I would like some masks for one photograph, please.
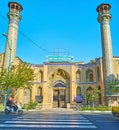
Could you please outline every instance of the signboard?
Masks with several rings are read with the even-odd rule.
[[[76,96],[74,97],[74,101],[77,103],[82,103],[83,101],[83,96],[81,95]]]
[[[67,63],[73,62],[74,58],[73,56],[59,55],[49,55],[51,56],[46,56],[46,62],[69,62]]]

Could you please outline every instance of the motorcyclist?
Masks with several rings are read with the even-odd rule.
[[[12,108],[14,109],[12,110],[17,110],[18,107],[17,106],[14,102],[13,98],[11,97],[9,97],[6,103],[6,106],[8,106]]]

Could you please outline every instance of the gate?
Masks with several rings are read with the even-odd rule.
[[[53,107],[56,108],[62,108],[66,107],[65,104],[65,100],[66,90],[65,89],[61,89],[57,88],[59,89],[54,89],[53,92]]]

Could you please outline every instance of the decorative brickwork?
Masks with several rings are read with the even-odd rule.
[[[13,64],[16,56],[16,50],[17,42],[18,28],[18,24],[21,19],[20,12],[22,10],[22,6],[16,2],[9,2],[8,6],[9,6],[8,18],[9,20],[8,34],[6,36],[6,48],[5,53],[4,64],[4,68],[8,68],[9,66],[9,65]]]
[[[96,11],[98,12],[98,22],[100,23],[101,27],[101,34],[102,44],[102,48],[103,64],[103,71],[104,79],[105,93],[105,97],[108,93],[109,94],[107,87],[108,82],[114,79],[114,75],[113,62],[112,45],[111,39],[110,24],[111,16],[109,11],[111,7],[109,4],[102,4],[98,6]]]

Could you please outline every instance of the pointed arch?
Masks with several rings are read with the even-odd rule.
[[[37,95],[41,96],[42,94],[42,87],[40,85],[37,89]]]
[[[77,86],[76,91],[76,95],[81,95],[82,94],[81,91],[81,87],[79,86]]]
[[[65,83],[67,87],[68,86],[70,85],[70,76],[68,72],[60,68],[59,68],[55,70],[51,73],[50,72],[49,79],[49,83],[50,87],[53,87],[55,82],[59,81],[59,80]]]
[[[88,91],[92,90],[94,89],[90,86],[85,90]]]
[[[31,93],[30,89],[25,89],[24,92],[24,103],[26,104],[30,102],[31,97]]]
[[[86,90],[86,101],[88,106],[90,104],[91,105],[92,100],[92,96],[93,92],[94,92],[92,87],[90,85]]]
[[[39,72],[39,78],[40,82],[43,82],[43,71],[41,69]]]
[[[77,70],[76,75],[76,80],[77,82],[81,82],[81,71],[79,70]]]
[[[54,85],[55,88],[64,87],[66,87],[66,85],[63,81],[59,80],[55,82]]]
[[[87,69],[86,72],[86,81],[89,82],[93,82],[94,81],[94,77],[93,70],[91,69]]]
[[[53,76],[52,77],[56,75],[61,75],[66,79],[70,79],[70,74],[65,70],[61,68],[58,68],[54,70],[49,74],[49,77]]]

